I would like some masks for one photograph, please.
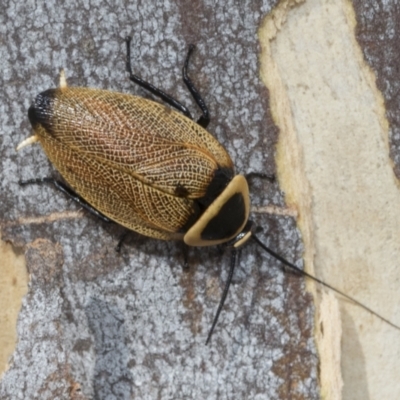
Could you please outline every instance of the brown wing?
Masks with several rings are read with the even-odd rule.
[[[233,169],[232,161],[223,147],[212,135],[188,118],[158,103],[134,96],[108,91],[83,88],[55,89],[52,110],[52,121],[47,128],[51,131],[53,137],[88,158],[95,158],[101,163],[106,163],[113,168],[123,171],[154,187],[175,195],[177,187],[184,188],[188,198],[199,198],[203,196],[216,170],[220,167]]]
[[[51,89],[51,96],[47,95],[46,104],[40,105],[35,100],[35,107],[42,108],[43,117],[34,126],[47,155],[68,183],[87,201],[105,215],[123,225],[144,235],[164,239],[178,239],[182,237],[182,229],[198,210],[194,200],[203,196],[218,167],[233,169],[229,156],[223,148],[209,133],[187,118],[159,104],[137,97],[112,92],[81,88]]]

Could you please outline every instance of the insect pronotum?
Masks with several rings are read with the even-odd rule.
[[[250,204],[248,184],[244,176],[235,174],[232,160],[222,145],[205,129],[210,121],[209,113],[204,101],[187,74],[189,60],[194,48],[190,46],[183,68],[183,80],[203,114],[196,123],[187,108],[178,101],[132,73],[130,51],[130,38],[126,38],[127,58],[126,66],[130,79],[161,99],[177,111],[156,102],[136,96],[103,90],[79,87],[68,87],[62,70],[60,77],[60,88],[46,90],[38,95],[27,112],[35,134],[22,142],[17,149],[39,140],[48,157],[67,183],[50,178],[21,181],[21,185],[35,183],[51,183],[91,212],[107,221],[111,220],[129,229],[149,237],[166,240],[183,240],[188,246],[208,246],[224,244],[231,249],[230,269],[223,293],[206,342],[210,340],[227,296],[237,259],[238,249],[251,240],[290,269],[317,282],[343,296],[398,329],[399,327],[348,295],[300,269],[264,245],[255,234],[254,224],[249,220]]]

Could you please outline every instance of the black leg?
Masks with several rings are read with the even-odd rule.
[[[264,173],[258,172],[252,172],[245,175],[246,180],[249,181],[254,178],[258,178],[267,180],[273,183],[276,181],[276,176],[274,175],[269,175]]]
[[[183,269],[187,271],[189,270],[188,257],[188,247],[182,240],[182,246],[183,256],[184,260]]]
[[[188,66],[190,57],[195,47],[192,43],[189,47],[188,53],[185,62],[184,66],[182,69],[183,80],[195,101],[201,110],[203,115],[198,119],[197,123],[204,128],[208,128],[207,127],[210,121],[210,117],[208,109],[203,99],[191,80],[187,74],[188,70]]]
[[[130,231],[126,230],[120,235],[119,240],[115,248],[115,250],[118,254],[119,253],[122,247],[123,243],[128,235]]]
[[[19,185],[23,186],[31,184],[51,184],[57,189],[62,192],[77,203],[82,207],[97,217],[101,219],[106,222],[110,222],[112,221],[94,208],[81,197],[71,189],[62,182],[57,180],[53,178],[48,177],[46,178],[32,179],[23,181],[19,181]]]
[[[132,39],[131,37],[126,37],[127,52],[126,69],[129,74],[129,79],[140,86],[161,99],[171,106],[179,110],[185,115],[191,119],[193,119],[187,107],[163,91],[157,88],[151,84],[145,81],[138,76],[133,74],[131,64],[130,44]]]

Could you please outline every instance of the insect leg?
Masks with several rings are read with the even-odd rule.
[[[163,91],[157,88],[153,85],[145,81],[138,76],[133,74],[131,64],[130,44],[132,39],[131,37],[127,37],[126,40],[127,50],[126,69],[129,74],[129,79],[140,86],[161,99],[171,106],[177,109],[185,115],[191,119],[193,119],[187,107]]]
[[[189,250],[187,245],[182,241],[182,249],[184,261],[183,265],[183,269],[185,270],[189,270],[188,255],[188,250]]]
[[[276,180],[276,176],[274,175],[270,175],[263,173],[253,171],[255,172],[251,172],[245,175],[246,180],[249,181],[253,179],[254,178],[258,178],[270,181],[272,183],[274,183]]]
[[[189,61],[191,55],[195,47],[193,44],[190,44],[186,59],[184,65],[182,69],[183,80],[195,101],[201,110],[203,115],[198,119],[197,123],[204,128],[208,128],[207,127],[210,121],[210,117],[208,109],[204,101],[199,92],[194,85],[192,81],[187,74]]]
[[[115,250],[118,254],[119,253],[122,247],[123,243],[128,235],[129,231],[127,230],[125,230],[121,236],[120,234],[119,240],[115,248]]]
[[[71,189],[62,182],[53,178],[48,177],[46,178],[32,179],[23,181],[19,181],[19,185],[23,186],[31,184],[52,184],[54,187],[62,192],[77,203],[82,207],[97,217],[101,219],[106,222],[111,222],[111,220],[94,208],[81,197]]]

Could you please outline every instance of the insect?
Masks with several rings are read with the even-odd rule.
[[[204,101],[188,75],[188,65],[194,46],[190,46],[182,71],[184,82],[203,114],[196,123],[187,108],[176,100],[132,73],[130,51],[130,38],[127,38],[127,67],[130,79],[161,99],[177,111],[156,102],[140,97],[110,91],[78,87],[68,87],[63,71],[60,76],[60,88],[46,90],[38,95],[27,113],[35,134],[22,142],[17,149],[34,142],[39,141],[48,157],[68,184],[49,178],[22,181],[21,184],[40,183],[51,183],[87,209],[107,221],[111,220],[143,235],[161,240],[182,240],[188,246],[208,246],[224,244],[231,249],[230,269],[223,293],[206,342],[210,340],[227,296],[237,260],[237,254],[241,246],[251,240],[282,263],[297,273],[312,279],[347,298],[393,326],[399,328],[364,305],[337,289],[298,268],[264,245],[255,234],[255,225],[249,220],[250,208],[249,188],[245,176],[235,174],[232,160],[222,145],[205,129],[210,121],[209,113]]]

